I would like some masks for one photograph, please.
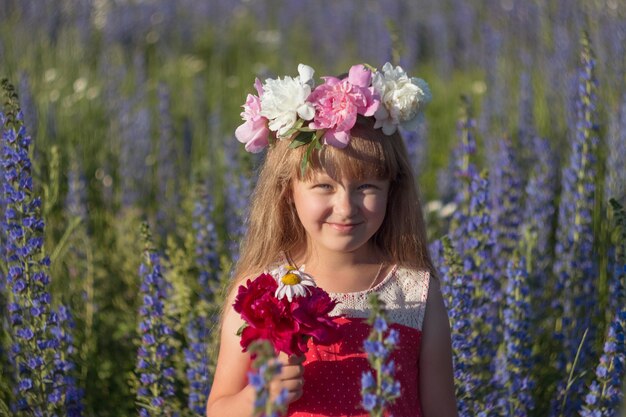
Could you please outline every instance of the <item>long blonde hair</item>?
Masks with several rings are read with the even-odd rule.
[[[304,179],[301,175],[300,163],[306,147],[291,149],[287,141],[278,141],[269,148],[260,170],[258,182],[252,195],[247,232],[241,244],[240,256],[229,291],[244,278],[259,274],[281,258],[283,254],[288,253],[306,241],[306,233],[299,220],[291,198],[292,180],[309,179],[315,171],[322,170],[334,178],[348,177],[358,180],[372,177],[391,180],[387,205],[387,213],[380,228],[372,238],[375,244],[388,261],[400,265],[426,269],[435,273],[429,253],[423,217],[417,189],[405,146],[399,132],[387,137],[380,129],[373,129],[373,119],[360,117],[351,132],[351,139],[347,147],[342,149],[325,145],[321,150],[313,152]]]

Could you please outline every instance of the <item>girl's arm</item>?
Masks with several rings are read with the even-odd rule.
[[[253,413],[253,406],[255,398],[254,388],[248,384],[247,375],[250,365],[250,354],[243,353],[239,342],[240,338],[235,334],[244,322],[239,315],[232,307],[233,300],[229,300],[222,324],[219,353],[213,382],[207,403],[206,412],[207,417],[251,417]],[[284,387],[289,391],[287,402],[293,402],[301,396],[303,381],[302,377],[303,369],[302,364],[303,358],[281,356],[279,359],[283,364],[281,375],[277,376],[273,382],[270,390],[274,396]]]
[[[235,333],[244,322],[231,306],[232,302],[228,303],[221,328],[220,345],[214,378],[212,386],[207,403],[206,413],[208,417],[229,415],[235,417],[239,416],[244,417],[252,416],[255,393],[254,388],[248,385],[247,374],[250,364],[250,354],[242,352],[239,342],[239,338]]]
[[[440,289],[438,279],[431,277],[430,281],[425,314],[422,330],[422,336],[420,358],[420,398],[424,417],[458,417],[454,383],[450,331],[449,320]]]

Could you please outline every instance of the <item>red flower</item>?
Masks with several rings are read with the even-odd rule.
[[[311,294],[307,296],[295,297],[291,302],[285,297],[279,299],[275,296],[275,292],[278,287],[276,280],[269,274],[262,274],[253,280],[247,280],[246,285],[240,285],[233,306],[234,310],[240,314],[246,325],[241,333],[240,343],[244,352],[254,340],[264,339],[271,342],[276,353],[283,352],[289,355],[303,355],[307,348],[308,337],[312,337],[317,343],[327,344],[336,340],[336,330],[338,326],[329,315],[337,303],[324,291],[317,287],[311,288]]]
[[[291,304],[291,309],[293,317],[297,320],[300,326],[300,333],[311,337],[319,344],[326,345],[335,342],[338,334],[336,330],[339,326],[328,314],[333,310],[337,303],[336,301],[331,299],[329,295],[323,290],[318,287],[314,287],[308,297],[301,297],[295,298]]]

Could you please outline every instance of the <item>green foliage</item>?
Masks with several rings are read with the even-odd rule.
[[[232,18],[227,31],[207,25],[189,44],[181,41],[167,49],[145,41],[131,50],[120,44],[107,44],[104,33],[95,29],[88,40],[82,39],[79,28],[61,24],[55,41],[42,31],[20,26],[19,16],[9,16],[0,23],[0,75],[16,80],[20,74],[28,74],[37,117],[33,156],[37,190],[43,197],[47,247],[51,255],[51,289],[54,301],[67,303],[76,321],[75,337],[80,386],[86,389],[85,416],[123,417],[136,415],[132,385],[135,362],[139,282],[137,274],[142,244],[136,231],[145,218],[155,225],[156,214],[165,197],[158,194],[156,181],[150,182],[147,198],[140,207],[122,208],[119,199],[120,176],[118,162],[120,146],[119,104],[145,88],[145,104],[152,115],[151,140],[154,145],[158,136],[157,87],[164,82],[172,92],[170,109],[176,149],[190,148],[176,155],[180,192],[184,199],[175,214],[176,228],[165,236],[155,236],[155,246],[166,253],[165,276],[174,288],[167,304],[167,315],[175,320],[177,351],[175,362],[181,402],[187,390],[182,352],[187,343],[184,328],[195,317],[203,318],[211,328],[209,348],[213,373],[219,342],[220,313],[229,287],[233,263],[225,249],[225,211],[224,148],[232,137],[246,93],[250,93],[255,75],[294,74],[299,61],[316,67],[318,75],[339,73],[361,59],[353,42],[341,46],[341,54],[332,65],[320,61],[318,45],[312,45],[312,37],[295,22],[293,30],[277,34],[289,40],[278,44],[258,41],[254,35],[261,29],[257,18],[246,8]],[[425,59],[405,68],[429,81],[434,98],[425,111],[428,124],[427,156],[418,183],[425,202],[438,198],[437,172],[449,164],[452,146],[456,141],[456,126],[459,95],[470,98],[462,107],[464,121],[479,112],[487,88],[483,70],[473,67],[444,76],[435,63]],[[209,182],[216,206],[216,227],[219,237],[220,272],[210,302],[200,300],[191,217],[195,183]],[[538,132],[561,146],[567,142],[565,110],[553,107],[549,97],[550,81],[539,64],[531,73],[535,92],[534,109]],[[86,180],[87,219],[68,217],[63,201],[68,192],[67,173],[73,161],[79,161]],[[538,366],[532,374],[537,382],[538,416],[546,409],[557,378],[551,368]],[[0,354],[0,415],[9,414],[6,408],[12,397],[6,357]],[[551,363],[556,345],[546,330],[538,328],[532,355],[547,355],[542,363]],[[463,263],[445,238],[446,261],[454,276],[463,274]],[[497,67],[507,81],[519,79],[515,61],[503,55]],[[392,39],[392,61],[397,63],[406,47],[399,42],[399,29],[389,22]],[[625,234],[610,236],[607,226],[605,241],[620,241],[622,263],[626,252]],[[136,58],[145,65],[146,83],[141,86],[133,62]],[[256,161],[249,155],[239,155],[247,172],[254,172]],[[156,151],[147,156],[150,176],[158,168]],[[609,101],[618,93],[601,84],[600,94]],[[515,130],[515,116],[508,114],[502,130]],[[602,305],[607,304],[608,286],[601,280]],[[507,84],[507,94],[517,97],[515,80]],[[620,208],[615,215],[625,231],[626,217]],[[298,138],[302,145],[315,143],[310,135]],[[1,346],[8,346],[7,333],[0,332]],[[527,253],[531,253],[532,236],[527,238]],[[541,29],[552,37],[549,24]],[[6,265],[0,261],[0,273],[6,272]],[[119,91],[110,91],[111,85],[119,85]],[[467,137],[468,127],[460,133]]]

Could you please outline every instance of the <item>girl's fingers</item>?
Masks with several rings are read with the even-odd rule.
[[[287,364],[290,365],[299,365],[303,363],[305,359],[304,355],[298,356],[292,355],[287,358]]]
[[[280,375],[280,379],[284,380],[289,379],[302,378],[304,371],[303,365],[286,365],[282,367]]]
[[[280,374],[275,378],[271,385],[271,391],[275,397],[284,389],[287,391],[287,402],[288,404],[299,399],[302,395],[304,383],[303,374],[304,376],[304,368],[302,364],[305,360],[305,356],[297,356],[293,355],[289,356],[283,353],[280,353],[277,359],[282,365]]]
[[[300,391],[301,392],[303,388],[304,383],[303,379],[291,379],[289,380],[285,380],[281,381],[281,389],[283,388],[287,390],[288,392],[293,393]]]
[[[295,355],[291,355],[289,356],[283,352],[280,352],[277,358],[283,365],[298,365],[303,363],[305,359],[304,355],[297,356]]]
[[[297,400],[302,396],[303,390],[304,381],[301,377],[297,379],[281,380],[275,380],[271,385],[270,390],[272,398],[276,398],[282,390],[286,390],[287,392],[286,400],[287,404]]]

